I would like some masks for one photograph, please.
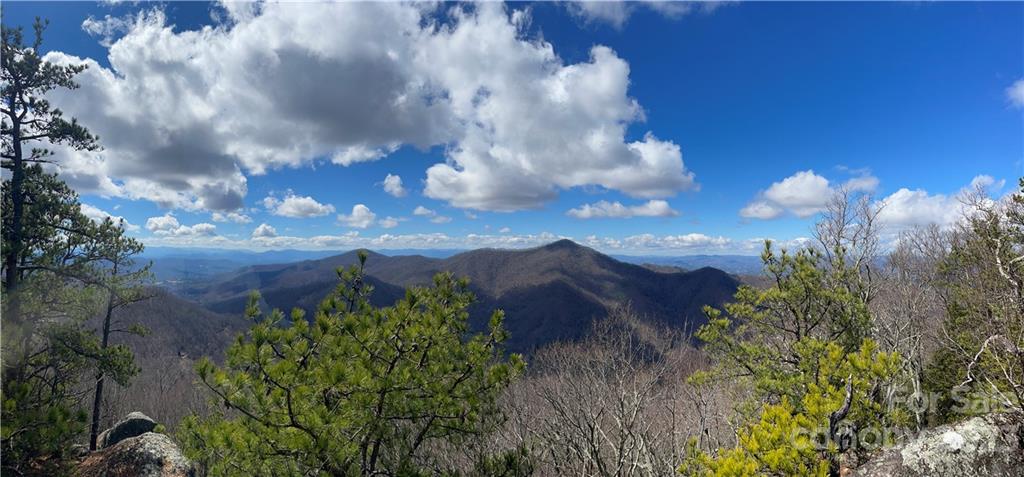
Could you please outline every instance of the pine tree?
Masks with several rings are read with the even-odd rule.
[[[115,346],[111,342],[111,337],[116,334],[131,334],[145,336],[149,331],[137,323],[122,323],[113,316],[116,309],[151,298],[143,286],[151,277],[149,264],[137,268],[133,258],[145,249],[141,243],[122,234],[113,234],[107,240],[107,253],[105,259],[107,263],[101,281],[96,284],[108,295],[99,330],[100,349],[105,352]],[[103,369],[99,369],[96,374],[91,418],[89,442],[90,451],[96,449],[104,387],[106,375]],[[111,218],[106,218],[105,221],[113,223]]]
[[[66,463],[71,442],[84,428],[85,414],[74,410],[81,392],[80,379],[83,375],[100,372],[124,385],[137,371],[131,351],[125,346],[103,347],[87,321],[95,317],[104,302],[112,250],[125,241],[123,228],[109,220],[98,224],[81,213],[77,195],[55,175],[45,173],[38,164],[25,169],[23,192],[26,205],[23,211],[22,245],[17,259],[21,276],[19,287],[20,315],[17,320],[4,313],[2,341],[3,373],[0,435],[4,451],[3,468],[16,474],[36,473],[50,476]],[[3,181],[2,230],[5,245],[13,227],[10,180]]]
[[[705,349],[718,361],[714,371],[694,374],[693,380],[728,379],[748,384],[752,398],[740,406],[746,422],[738,429],[739,445],[731,449],[720,449],[716,455],[704,454],[691,445],[688,458],[680,469],[684,474],[707,476],[800,475],[838,475],[842,454],[881,442],[855,442],[857,432],[870,428],[880,430],[902,421],[906,416],[879,399],[877,390],[890,381],[900,365],[899,355],[880,352],[868,336],[870,317],[861,295],[846,282],[855,278],[855,271],[845,265],[841,249],[825,258],[816,249],[777,254],[767,242],[762,258],[773,285],[763,291],[744,286],[735,294],[736,301],[725,305],[725,312],[707,307],[708,322],[696,334],[706,344]]]
[[[0,107],[0,155],[2,168],[10,170],[11,178],[8,185],[10,196],[9,230],[5,237],[3,255],[5,306],[4,312],[10,323],[17,325],[25,323],[20,312],[19,284],[23,276],[19,260],[25,246],[26,169],[31,165],[49,162],[53,153],[45,147],[49,144],[61,144],[77,150],[94,150],[98,148],[97,139],[74,119],[66,120],[59,108],[53,107],[45,97],[46,93],[57,88],[74,89],[78,87],[73,78],[85,69],[85,65],[57,65],[43,60],[39,53],[46,23],[37,18],[34,27],[35,38],[31,46],[25,43],[22,29],[0,24],[0,93],[3,103]]]
[[[71,442],[83,431],[86,416],[76,408],[82,392],[81,376],[99,373],[123,384],[138,371],[127,346],[103,346],[87,323],[103,305],[106,290],[116,281],[109,274],[112,256],[127,243],[133,252],[142,248],[124,235],[124,228],[109,219],[98,224],[82,213],[77,194],[54,174],[43,171],[42,164],[54,162],[53,144],[79,150],[97,150],[97,139],[73,119],[68,120],[44,96],[56,88],[76,89],[73,77],[85,69],[80,65],[55,65],[44,60],[39,54],[45,23],[37,19],[34,26],[35,40],[26,45],[21,29],[1,25],[0,113],[0,165],[11,173],[2,183],[2,211],[3,333],[0,337],[3,383],[0,392],[0,443],[3,449],[2,471],[17,475],[61,475],[67,470]]]
[[[181,437],[190,456],[203,464],[211,475],[413,475],[434,473],[428,449],[431,442],[467,440],[495,425],[499,415],[495,398],[525,367],[518,354],[505,358],[500,345],[506,339],[501,312],[494,312],[487,333],[467,336],[467,308],[473,299],[464,280],[456,280],[449,274],[439,274],[431,287],[412,288],[392,307],[374,308],[366,301],[372,289],[363,278],[364,253],[358,266],[339,271],[341,283],[335,293],[325,299],[310,322],[297,309],[287,327],[280,311],[263,316],[256,306],[258,296],[253,296],[247,313],[256,323],[228,349],[225,369],[205,360],[196,366],[201,380],[214,393],[221,412],[208,418],[191,417],[184,422]]]

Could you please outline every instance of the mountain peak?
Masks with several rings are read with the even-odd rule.
[[[584,247],[569,239],[561,239],[543,246],[540,248],[551,250],[571,250],[580,249],[584,248]]]

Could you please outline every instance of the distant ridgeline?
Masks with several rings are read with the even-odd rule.
[[[686,272],[657,271],[641,266],[622,262],[568,240],[562,240],[541,247],[523,250],[482,249],[460,253],[444,258],[432,258],[419,255],[388,256],[371,252],[367,261],[367,279],[374,287],[372,302],[376,305],[389,305],[403,295],[405,287],[428,284],[437,272],[448,271],[468,279],[478,301],[471,307],[471,325],[482,330],[491,311],[499,307],[506,312],[506,326],[511,334],[507,347],[512,351],[527,352],[554,341],[577,339],[587,332],[593,319],[606,316],[609,307],[627,303],[645,320],[679,329],[695,330],[703,321],[702,306],[719,306],[730,299],[738,286],[737,279],[718,269],[704,268]],[[251,290],[260,290],[265,308],[279,308],[286,311],[298,306],[310,313],[337,284],[336,268],[357,263],[357,255],[354,251],[338,255],[289,263],[251,265],[228,272],[219,260],[232,261],[228,256],[211,255],[213,272],[202,275],[196,269],[195,278],[174,283],[168,288],[216,313],[241,315]],[[155,258],[155,267],[159,269],[165,259]],[[184,257],[169,255],[169,259],[180,262]]]

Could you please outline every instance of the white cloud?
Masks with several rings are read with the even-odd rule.
[[[133,22],[131,18],[114,17],[107,15],[102,19],[97,19],[90,15],[81,25],[83,31],[92,36],[100,38],[99,43],[103,46],[109,48],[113,43],[115,37],[123,34],[129,30],[133,26]]]
[[[1024,79],[1019,79],[1006,89],[1006,95],[1012,106],[1020,108],[1024,107]]]
[[[845,189],[851,192],[874,192],[877,188],[879,184],[879,180],[875,177],[870,175],[864,175],[852,178],[846,181],[844,184]]]
[[[588,23],[602,23],[607,24],[617,29],[621,29],[635,11],[641,8],[646,8],[659,13],[669,18],[677,18],[694,10],[711,11],[718,7],[719,2],[695,2],[656,0],[652,1],[638,1],[591,0],[564,3],[568,10],[573,14]]]
[[[398,226],[400,222],[405,220],[405,218],[388,216],[378,221],[378,225],[383,228],[388,229],[393,228]]]
[[[689,233],[691,234],[658,236],[651,234],[642,234],[630,236],[622,239],[621,247],[636,250],[654,249],[665,250],[686,250],[699,249],[705,251],[718,249],[723,250],[734,242],[730,239],[720,236],[710,236],[699,233]]]
[[[801,218],[806,218],[823,211],[836,190],[827,179],[811,170],[798,172],[778,182],[773,183],[770,187],[760,192],[757,197],[740,211],[740,216],[745,218],[764,219],[774,219],[788,212]],[[877,188],[879,180],[865,172],[844,182],[842,187],[851,192],[872,192]]]
[[[182,226],[173,234],[180,235],[211,236],[216,234],[216,226],[208,223],[199,223],[191,226]]]
[[[997,193],[1004,187],[1006,183],[1005,179],[998,180],[989,175],[978,175],[971,180],[969,187],[970,190],[980,190],[983,192],[988,192]]]
[[[80,210],[85,216],[98,223],[110,218],[115,224],[120,224],[127,231],[132,232],[139,231],[140,227],[129,222],[121,216],[115,216],[90,204],[80,203]]]
[[[489,2],[468,7],[390,2],[284,3],[223,7],[231,21],[200,30],[175,29],[156,8],[124,20],[89,20],[83,28],[111,39],[107,69],[91,59],[83,60],[90,67],[77,78],[82,88],[72,93],[53,91],[51,100],[103,139],[103,152],[64,152],[63,174],[79,191],[150,200],[167,207],[217,211],[238,210],[247,191],[246,174],[263,174],[283,166],[303,166],[325,156],[341,166],[380,158],[406,145],[422,148],[445,144],[448,158],[428,169],[424,194],[464,209],[514,210],[540,207],[564,188],[598,186],[643,199],[662,198],[697,188],[693,173],[685,167],[678,144],[647,134],[639,139],[627,137],[627,128],[643,119],[643,108],[628,95],[629,65],[606,46],[593,47],[588,61],[569,65],[555,54],[554,46],[527,33],[528,13]],[[63,64],[84,62],[61,52],[50,52],[46,59]]]
[[[499,229],[499,233],[506,234],[511,232],[511,228],[506,226],[507,227],[501,227],[503,228]]]
[[[941,194],[930,194],[923,189],[910,190],[906,188],[902,188],[879,201],[884,206],[879,213],[878,219],[884,225],[892,229],[899,229],[932,224],[947,226],[951,224],[959,217],[962,210],[962,206],[955,196],[949,196]]]
[[[683,164],[679,146],[648,133],[641,140],[629,141],[625,137],[628,124],[644,119],[641,106],[628,95],[629,65],[607,47],[594,47],[587,62],[565,66],[548,44],[521,40],[518,25],[509,22],[497,6],[480,7],[477,15],[461,14],[455,28],[444,29],[429,39],[424,58],[448,88],[454,111],[465,118],[464,127],[457,131],[457,145],[449,150],[449,161],[428,168],[424,194],[462,208],[502,211],[536,208],[555,197],[560,189],[590,185],[617,190],[633,197],[651,198],[672,196],[679,191],[697,189],[694,176]],[[460,67],[450,67],[457,57]],[[495,60],[496,51],[500,51],[500,61]]]
[[[272,238],[277,237],[277,232],[275,228],[266,223],[262,223],[256,227],[252,233],[252,239],[265,238]]]
[[[413,215],[417,216],[428,217],[432,223],[438,224],[442,224],[451,222],[453,218],[446,216],[440,215],[435,211],[427,208],[423,206],[418,206],[413,210]]]
[[[376,214],[371,211],[365,204],[356,204],[352,209],[352,213],[348,215],[342,214],[338,215],[338,221],[349,227],[365,229],[373,224],[376,218]]]
[[[392,144],[385,147],[375,149],[371,149],[364,145],[355,145],[344,149],[334,154],[331,159],[332,162],[339,165],[346,166],[361,162],[368,162],[378,160],[392,153],[398,149],[398,144]]]
[[[757,200],[747,205],[740,211],[740,215],[745,218],[768,219],[776,218],[784,213],[783,209],[765,200]]]
[[[335,212],[334,206],[329,204],[322,204],[311,197],[307,196],[298,196],[290,193],[282,199],[271,196],[264,198],[262,202],[265,208],[274,215],[295,218],[307,218],[323,216]]]
[[[146,229],[156,235],[164,236],[187,237],[210,237],[216,235],[216,226],[208,223],[199,223],[191,226],[181,225],[175,216],[169,213],[162,216],[154,217],[150,217],[146,223]]]
[[[453,236],[442,233],[394,234],[382,234],[375,236],[364,236],[355,231],[337,235],[322,235],[309,237],[277,236],[255,237],[242,240],[233,240],[221,236],[203,237],[158,236],[145,238],[145,242],[150,245],[166,245],[261,249],[276,248],[348,250],[363,247],[376,250],[397,249],[472,249],[487,247],[496,248],[517,249],[541,246],[563,238],[567,238],[606,253],[624,253],[662,255],[707,253],[712,254],[734,253],[752,255],[759,253],[763,247],[764,237],[739,240],[699,233],[668,235],[639,234],[621,238],[596,236],[573,237],[545,232],[534,234],[511,234],[507,231],[497,235],[483,234],[469,234],[462,236]],[[809,244],[809,239],[802,237],[784,240],[773,240],[776,246],[793,249]]]
[[[625,206],[618,201],[610,202],[603,200],[593,204],[585,204],[580,207],[568,210],[567,215],[580,219],[603,218],[659,217],[672,217],[680,215],[677,211],[671,208],[667,201],[661,200],[652,200],[636,206]]]
[[[169,232],[180,227],[178,220],[169,213],[162,216],[149,218],[146,223],[146,229],[154,233]]]
[[[213,212],[211,215],[211,219],[215,222],[231,222],[241,224],[251,223],[252,219],[247,215],[236,211],[224,213],[220,212]]]
[[[978,175],[971,180],[969,184],[952,194],[930,193],[926,190],[902,188],[877,202],[881,208],[878,219],[888,233],[894,233],[913,227],[935,224],[941,227],[949,227],[963,216],[968,209],[963,200],[965,195],[978,191],[986,195],[997,194],[1005,184],[1005,180],[998,180],[988,175]]]
[[[816,174],[811,170],[799,172],[779,182],[773,183],[763,194],[764,198],[771,202],[789,210],[800,217],[808,217],[823,210],[832,193],[828,180]]]
[[[389,194],[395,197],[403,197],[407,195],[407,192],[403,185],[401,177],[398,175],[387,174],[383,182],[383,189]]]

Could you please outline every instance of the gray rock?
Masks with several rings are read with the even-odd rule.
[[[97,439],[97,448],[103,449],[114,445],[127,438],[138,436],[151,431],[156,427],[156,422],[141,412],[132,412],[111,427],[100,434]]]
[[[162,434],[148,432],[137,436],[126,438],[108,448],[90,454],[79,464],[74,473],[74,477],[196,477],[195,467],[181,452],[175,443],[168,437]]]
[[[937,477],[944,476],[967,477],[1000,476],[1024,476],[1024,449],[1022,445],[1022,426],[1019,415],[1015,418],[1004,414],[994,414],[970,419],[956,424],[938,427],[924,432],[901,445],[885,449],[851,473],[857,477]]]
[[[80,458],[84,457],[89,454],[90,450],[88,446],[83,444],[75,444],[71,446],[71,451],[73,456]]]

